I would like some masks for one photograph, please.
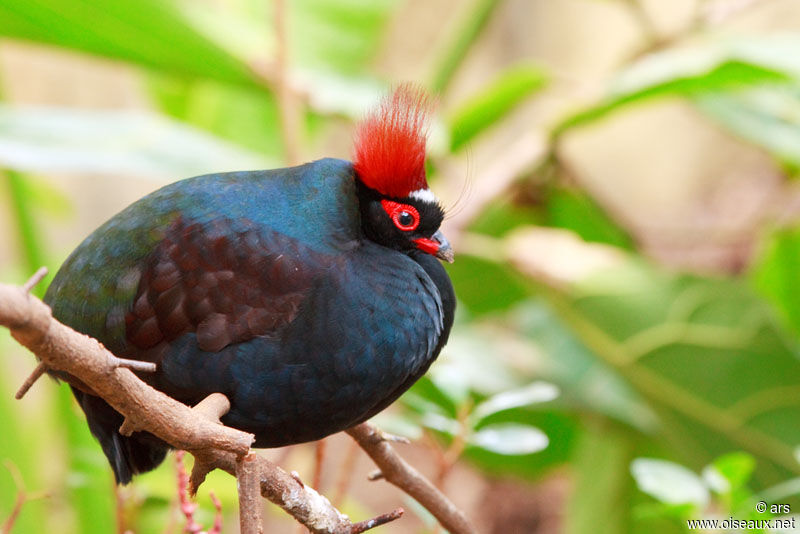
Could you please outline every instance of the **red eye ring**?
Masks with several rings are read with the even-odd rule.
[[[420,220],[419,213],[413,206],[384,199],[381,203],[384,209],[394,223],[397,228],[404,231],[410,231],[414,230],[419,226]],[[401,218],[406,218],[407,216],[411,216],[412,222],[408,224],[401,223]]]

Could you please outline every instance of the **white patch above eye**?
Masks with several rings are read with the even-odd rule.
[[[431,189],[419,189],[411,192],[408,196],[417,200],[427,203],[435,204],[439,202],[436,197],[430,190]]]

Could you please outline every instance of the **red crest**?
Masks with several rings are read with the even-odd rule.
[[[358,177],[364,185],[384,195],[399,198],[407,197],[412,191],[428,188],[425,169],[426,141],[432,104],[431,98],[421,89],[410,84],[402,84],[383,100],[380,106],[365,117],[357,126],[355,145],[354,167]]]

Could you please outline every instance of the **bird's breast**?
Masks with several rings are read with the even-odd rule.
[[[438,290],[423,270],[405,255],[388,251],[376,245],[367,245],[316,281],[295,319],[279,339],[256,339],[237,348],[237,361],[232,364],[233,406],[228,422],[256,433],[258,446],[274,446],[315,439],[346,428],[363,420],[390,397],[395,399],[401,386],[407,388],[432,359],[442,330],[442,310]]]

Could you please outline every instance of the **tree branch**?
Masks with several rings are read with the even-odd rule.
[[[254,511],[261,506],[252,499],[253,488],[257,488],[261,495],[285,510],[314,534],[356,534],[398,518],[402,512],[396,511],[354,524],[324,497],[267,459],[250,453],[253,435],[222,425],[219,420],[231,406],[223,394],[212,394],[192,409],[146,384],[96,340],[72,329],[53,318],[49,307],[29,292],[37,280],[33,279],[23,286],[0,285],[0,325],[8,327],[15,339],[34,353],[46,368],[67,373],[87,385],[125,417],[122,430],[129,432],[139,430],[150,432],[177,449],[189,451],[197,458],[189,481],[194,492],[210,470],[220,468],[239,478],[242,515],[250,518],[247,525],[242,524],[242,532],[260,532],[260,515]],[[452,534],[467,534],[475,532],[461,512],[416,471],[402,460],[381,437],[382,433],[367,423],[348,431],[387,474],[387,480],[404,489],[432,512]]]
[[[256,469],[256,454],[252,452],[237,461],[236,474],[240,508],[240,534],[263,534],[263,523],[261,515],[261,509],[259,473]]]
[[[473,534],[477,532],[464,515],[448,498],[414,468],[399,456],[387,442],[380,430],[368,423],[363,423],[346,431],[354,439],[355,439],[381,470],[382,478],[403,490],[415,499],[434,515],[444,527],[452,534],[460,533]]]

